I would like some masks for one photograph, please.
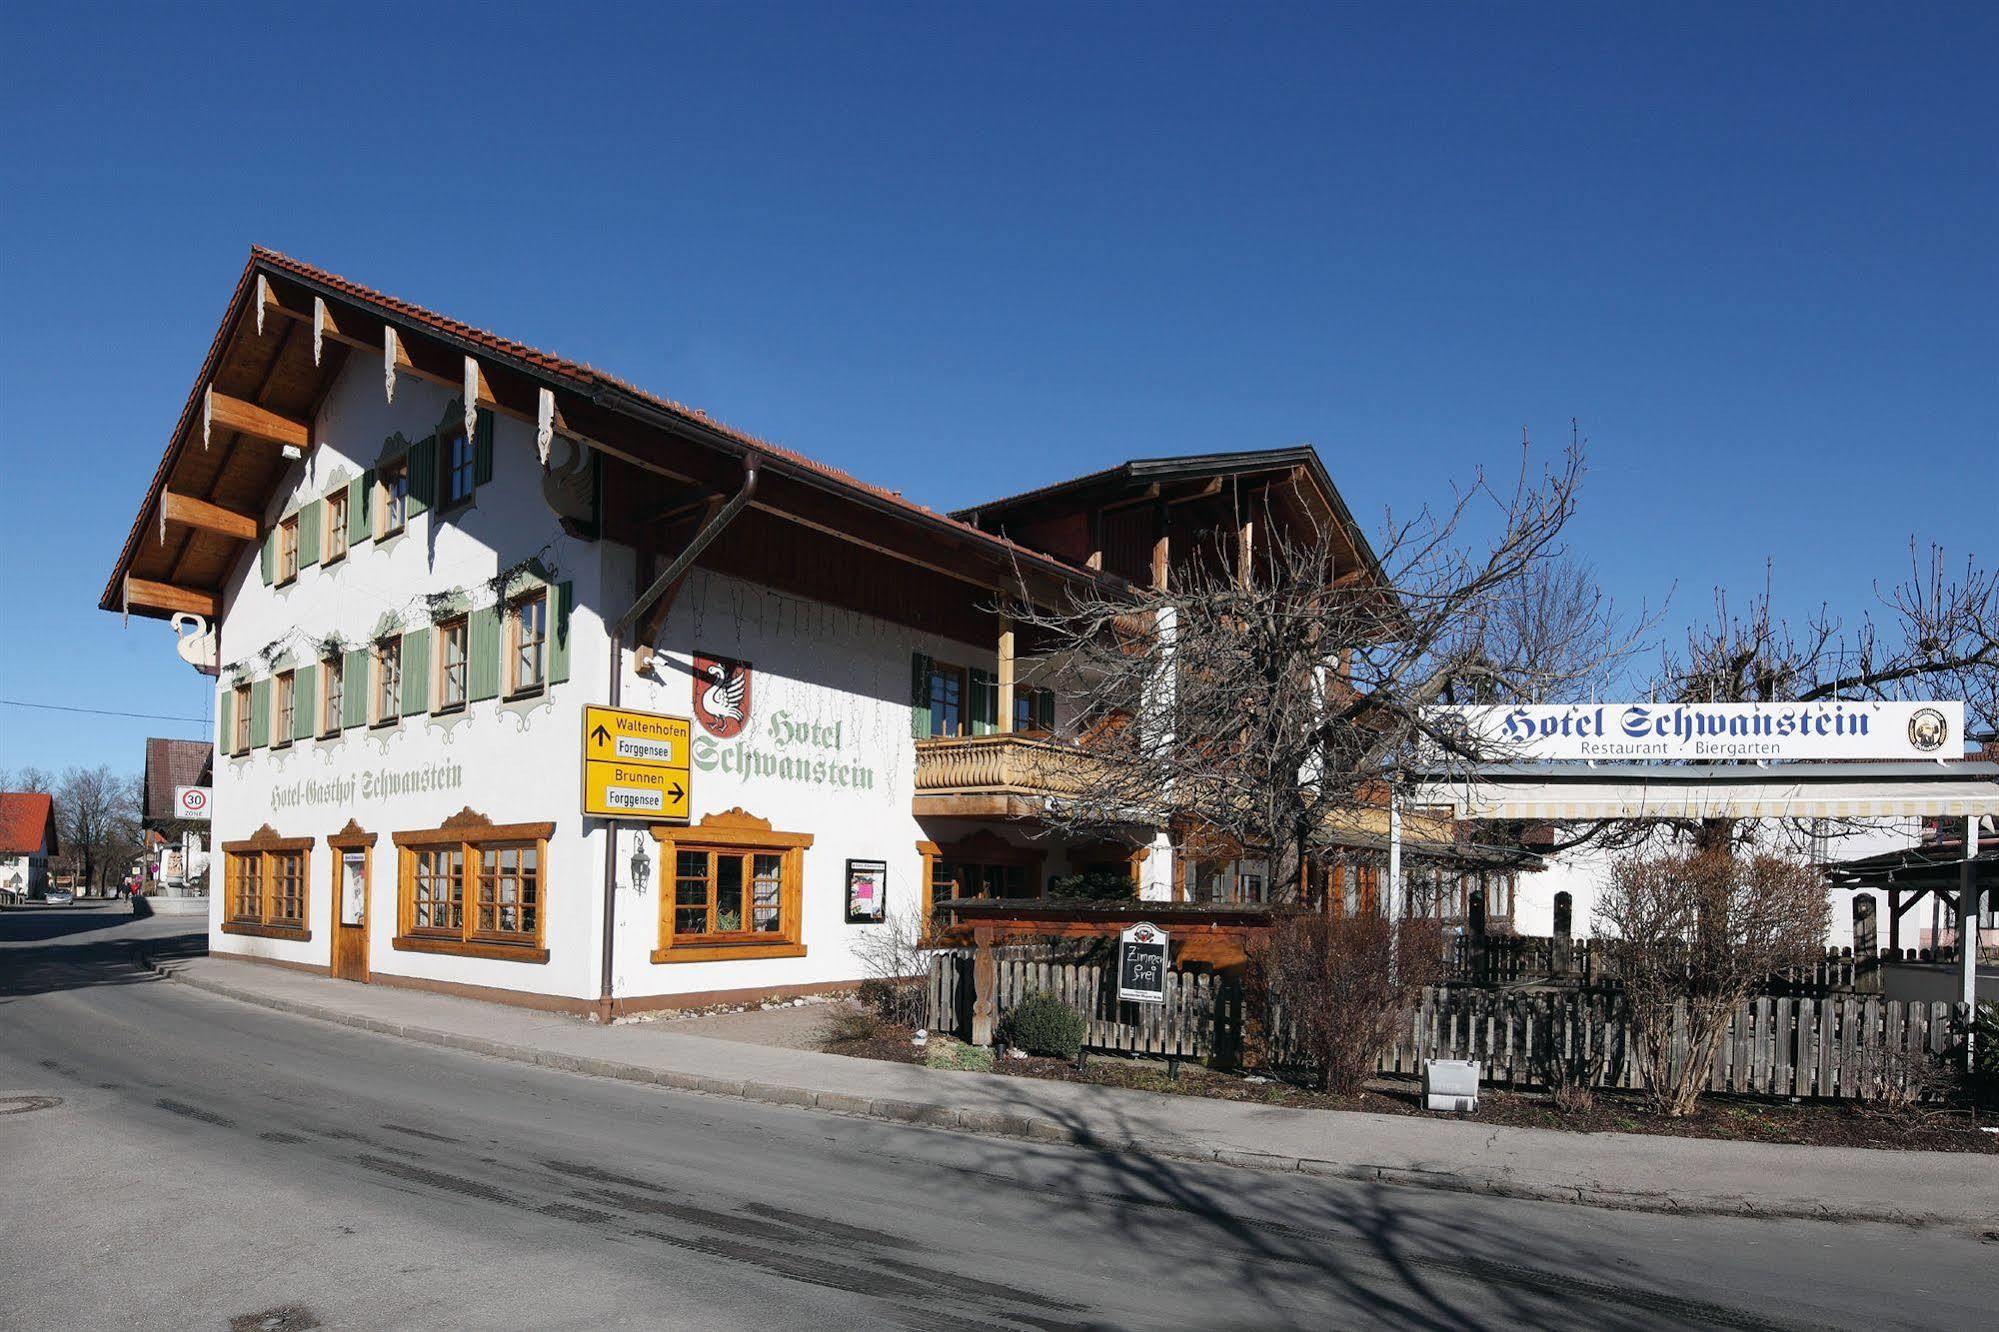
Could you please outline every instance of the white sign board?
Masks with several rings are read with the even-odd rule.
[[[1163,1003],[1169,956],[1169,937],[1165,931],[1147,922],[1138,922],[1121,932],[1118,977],[1120,1001],[1154,1003]]]
[[[1437,712],[1457,719],[1477,746],[1480,758],[1490,762],[1677,760],[1933,760],[1961,758],[1964,752],[1964,705],[1960,702],[1907,702],[1829,701],[1805,703],[1609,703],[1440,707]]]
[[[345,851],[342,856],[341,897],[340,920],[343,925],[357,926],[365,923],[367,888],[366,877],[366,853],[361,851]]]
[[[185,858],[183,850],[179,848],[164,848],[160,851],[159,868],[159,881],[166,884],[182,884],[185,880]]]
[[[210,808],[212,796],[211,788],[193,786],[175,786],[175,803],[176,817],[180,819],[208,821],[211,817]]]

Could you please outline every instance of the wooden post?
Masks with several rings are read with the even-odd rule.
[[[997,730],[1002,733],[1014,732],[1015,694],[1015,629],[1010,619],[1001,617],[997,649]]]
[[[973,994],[971,1029],[971,1045],[989,1047],[994,1043],[997,979],[994,951],[995,929],[991,924],[974,925]]]
[[[1572,933],[1573,901],[1571,894],[1565,891],[1556,893],[1553,912],[1552,970],[1559,976],[1568,976],[1574,973],[1574,955]]]
[[[1879,990],[1879,957],[1876,901],[1870,892],[1856,891],[1852,902],[1853,922],[1854,981],[1857,988],[1871,992]]]
[[[1901,957],[1900,924],[1902,910],[1901,889],[1888,888],[1889,914],[1889,947],[1894,958],[1899,961]]]

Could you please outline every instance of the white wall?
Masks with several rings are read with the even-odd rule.
[[[1592,844],[1550,855],[1545,871],[1520,874],[1516,883],[1515,928],[1520,934],[1544,936],[1553,933],[1553,906],[1556,893],[1567,890],[1573,896],[1573,928],[1575,938],[1592,937],[1595,932],[1594,909],[1617,856]],[[1920,820],[1905,818],[1831,829],[1817,846],[1807,848],[1818,860],[1849,860],[1916,844],[1920,833]],[[1852,947],[1852,900],[1858,893],[1843,890],[1828,893],[1831,909],[1827,940],[1828,947]],[[1888,905],[1885,893],[1868,893],[1876,899],[1877,943],[1886,948],[1888,939]],[[1904,947],[1916,946],[1917,909],[1904,918]]]
[[[216,855],[211,866],[211,950],[327,965],[335,904],[333,857],[322,840],[352,819],[379,837],[373,852],[370,965],[377,972],[594,998],[599,860],[578,813],[580,707],[604,688],[606,649],[601,618],[601,548],[566,536],[541,496],[541,470],[530,426],[501,417],[495,424],[493,479],[463,508],[414,516],[400,536],[357,544],[336,564],[305,567],[288,587],[263,585],[255,546],[246,548],[227,594],[220,639],[225,689],[231,666],[248,662],[261,677],[271,655],[286,654],[296,666],[317,662],[319,640],[336,633],[352,648],[369,643],[385,614],[395,614],[409,630],[427,622],[423,599],[427,593],[465,589],[476,606],[493,604],[488,582],[504,567],[537,555],[557,579],[575,582],[570,679],[528,703],[475,702],[457,716],[408,718],[380,730],[362,728],[215,761],[213,835],[218,848],[268,824],[283,836],[312,836],[307,942],[224,934],[226,857]],[[547,964],[489,961],[394,950],[397,862],[393,831],[432,828],[467,806],[499,823],[555,820],[545,873]],[[265,518],[273,520],[374,464],[392,433],[416,440],[434,431],[453,396],[435,385],[403,376],[392,407],[386,402],[379,368],[358,357],[337,382],[315,425],[315,446],[292,472]],[[386,794],[383,776],[436,773],[436,789]]]

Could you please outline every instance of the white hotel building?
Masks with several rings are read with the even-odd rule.
[[[1054,875],[1114,867],[1159,899],[1261,885],[1253,862],[1176,864],[1170,829],[1143,827],[1092,845],[1063,844],[1037,825],[1032,755],[1071,743],[1078,726],[1014,661],[1032,649],[993,608],[1012,592],[1050,603],[1075,583],[1169,578],[1177,560],[1254,496],[1259,511],[1347,534],[1338,563],[1375,575],[1373,556],[1310,448],[1128,464],[950,517],[594,372],[260,250],[253,251],[103,594],[104,609],[177,621],[183,656],[218,676],[210,949],[338,977],[453,992],[608,1018],[646,1008],[827,987],[859,976],[855,947],[881,916],[921,911],[942,896],[1038,897]],[[584,706],[609,702],[693,719],[688,818],[613,823],[581,814]]]

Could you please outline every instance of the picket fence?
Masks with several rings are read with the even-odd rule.
[[[1931,1067],[1957,1046],[1964,1018],[1950,1003],[1906,1003],[1849,995],[1818,998],[1763,995],[1737,1005],[1707,1081],[1711,1091],[1770,1096],[1863,1099],[1913,1093],[1932,1077]],[[1399,1022],[1395,1042],[1377,1064],[1381,1074],[1416,1075],[1426,1059],[1477,1059],[1486,1082],[1523,1088],[1591,1077],[1599,1086],[1633,1089],[1642,1087],[1624,998],[1602,993],[1497,993],[1462,987],[1431,987]],[[994,1013],[1001,1018],[1031,992],[1052,993],[1086,1017],[1085,1048],[1096,1051],[1235,1064],[1244,1048],[1245,1008],[1240,984],[1205,973],[1169,970],[1164,1005],[1120,1003],[1113,974],[1104,966],[1004,957],[995,960]],[[932,1030],[968,1036],[974,999],[973,954],[960,950],[935,954],[926,993]],[[1261,1033],[1261,1056],[1274,1067],[1299,1066],[1295,1034],[1282,1013],[1272,1013]],[[1671,1049],[1676,1069],[1689,1057],[1686,1012],[1676,1014]]]

